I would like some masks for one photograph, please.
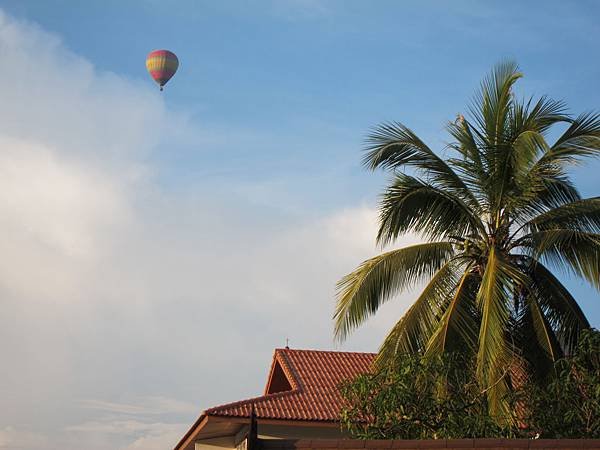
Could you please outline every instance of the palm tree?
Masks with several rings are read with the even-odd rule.
[[[369,135],[364,164],[370,169],[388,170],[393,178],[381,197],[377,242],[384,247],[406,232],[417,232],[423,237],[424,243],[388,251],[366,261],[338,282],[335,322],[335,338],[342,340],[393,296],[419,282],[428,283],[414,303],[391,330],[380,348],[377,361],[381,364],[399,354],[420,352],[428,356],[458,350],[475,356],[477,380],[487,396],[490,412],[501,422],[511,417],[506,398],[514,381],[515,367],[536,378],[550,368],[553,361],[574,350],[580,331],[590,326],[579,305],[549,267],[581,277],[600,290],[600,197],[583,199],[567,174],[567,168],[587,157],[600,156],[600,115],[589,113],[573,118],[566,113],[565,103],[547,98],[517,100],[512,87],[522,75],[514,62],[500,63],[483,82],[469,109],[468,119],[461,115],[446,127],[454,141],[448,145],[448,158],[439,157],[405,125],[396,122],[380,125]],[[555,124],[563,124],[563,132],[551,146],[546,139]]]

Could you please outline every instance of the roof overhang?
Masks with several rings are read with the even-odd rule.
[[[232,436],[236,435],[244,426],[249,425],[250,418],[240,417],[222,417],[202,414],[177,445],[175,446],[174,450],[194,450],[195,441]],[[303,427],[339,427],[339,422],[329,421],[283,420],[285,419],[257,419],[257,424],[272,425],[298,426]]]

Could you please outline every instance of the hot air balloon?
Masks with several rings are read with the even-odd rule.
[[[146,66],[148,71],[152,77],[159,86],[161,91],[163,90],[163,86],[168,82],[178,69],[179,62],[177,57],[173,52],[166,50],[154,50],[148,54],[146,61]]]

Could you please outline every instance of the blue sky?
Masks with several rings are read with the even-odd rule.
[[[536,1],[523,6],[522,2],[419,2],[335,2],[312,0],[226,2],[188,1],[131,1],[82,2],[10,1],[2,2],[9,13],[34,21],[62,36],[66,47],[91,61],[97,69],[148,82],[142,59],[151,48],[170,48],[181,58],[181,69],[169,87],[164,99],[171,108],[184,109],[197,124],[223,132],[245,130],[260,140],[260,150],[245,145],[224,149],[200,160],[189,148],[174,156],[156,155],[174,171],[174,178],[187,180],[197,178],[199,166],[213,165],[246,178],[298,171],[342,169],[356,177],[359,143],[366,129],[374,123],[392,118],[404,121],[433,143],[444,142],[443,123],[464,108],[482,76],[502,57],[518,60],[527,76],[520,86],[525,93],[546,93],[566,99],[574,111],[593,108],[597,100],[591,87],[600,75],[600,69],[592,56],[596,48],[598,5],[594,2],[545,2],[542,9]],[[329,205],[354,201],[363,188],[353,189],[354,199],[334,191]],[[359,184],[368,183],[364,175]]]
[[[131,0],[127,1],[3,0],[0,4],[0,50],[5,78],[0,89],[0,193],[4,255],[12,256],[0,264],[0,292],[6,304],[0,322],[0,353],[8,355],[14,373],[0,375],[0,396],[9,402],[0,414],[0,449],[18,442],[25,448],[78,448],[83,439],[89,449],[170,447],[204,407],[260,393],[273,348],[284,345],[287,336],[297,348],[333,348],[331,321],[334,281],[376,251],[374,240],[377,195],[386,176],[365,172],[360,165],[362,140],[370,127],[388,119],[402,121],[438,150],[446,143],[445,123],[464,111],[481,78],[501,59],[517,60],[526,76],[517,87],[523,95],[547,95],[565,100],[574,114],[600,107],[598,44],[600,5],[596,2],[487,2],[477,1],[429,2],[292,0],[231,2]],[[387,330],[414,297],[416,291],[404,294],[344,344],[343,349],[375,350]],[[169,48],[180,57],[180,69],[161,95],[144,69],[145,54],[156,48]],[[578,281],[566,280],[595,327],[600,327],[599,294]],[[583,195],[598,195],[598,160],[576,170],[574,175]],[[239,365],[247,369],[243,382],[236,376]]]

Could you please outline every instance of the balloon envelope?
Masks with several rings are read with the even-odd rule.
[[[162,88],[177,71],[179,63],[177,56],[169,50],[156,50],[149,53],[146,60],[146,66],[148,71],[157,84]]]

